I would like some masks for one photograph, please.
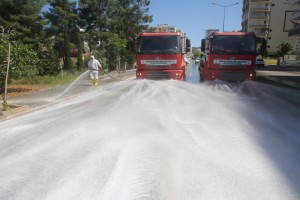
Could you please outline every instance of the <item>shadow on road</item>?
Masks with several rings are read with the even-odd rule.
[[[269,66],[261,67],[256,67],[256,70],[271,71],[287,71],[296,72],[300,72],[300,65],[298,66],[288,66],[290,65],[284,66],[268,65]]]

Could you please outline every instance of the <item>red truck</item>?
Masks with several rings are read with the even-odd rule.
[[[174,30],[175,31],[169,31],[158,29],[158,32],[146,32],[140,33],[138,40],[138,46],[136,59],[137,63],[137,67],[136,76],[137,79],[168,79],[185,80],[185,75],[186,63],[185,54],[189,51],[190,47],[190,41],[183,32]]]
[[[227,81],[234,81],[255,80],[256,76],[255,68],[256,64],[256,35],[252,32],[213,32],[207,37],[201,40],[201,50],[205,56],[205,60],[200,64],[200,74],[202,81],[213,80],[217,79]]]

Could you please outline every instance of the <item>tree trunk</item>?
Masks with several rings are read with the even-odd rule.
[[[5,84],[4,100],[5,102],[7,98],[7,94],[8,80],[9,69],[10,61],[10,56],[11,46],[9,42],[8,56],[7,67],[6,75]]]

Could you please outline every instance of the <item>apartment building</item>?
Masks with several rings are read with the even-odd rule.
[[[289,37],[296,37],[296,39],[299,43],[300,41],[300,0],[299,0],[294,4],[297,5],[298,5],[298,9],[296,10],[291,14],[291,18],[290,19],[293,24],[293,28],[289,31]],[[298,46],[295,47],[295,50],[298,49],[296,50],[300,51],[300,47],[298,42]]]
[[[205,32],[205,38],[209,36],[212,32],[219,32],[219,29],[207,29]]]
[[[181,32],[181,29],[176,28],[175,26],[171,26],[167,24],[158,24],[157,26],[153,27],[150,28],[154,29],[154,32]]]
[[[288,42],[293,46],[293,50],[299,50],[300,44],[299,36],[289,37],[289,31],[294,28],[294,23],[292,20],[292,16],[295,11],[300,9],[299,0],[243,0],[242,29],[242,31],[250,32],[254,32],[258,37],[265,38],[267,42],[267,51],[270,56],[275,55],[278,49],[277,47],[283,42]]]

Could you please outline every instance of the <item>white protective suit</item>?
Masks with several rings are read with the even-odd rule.
[[[89,68],[90,72],[90,77],[92,81],[93,86],[94,85],[98,85],[98,71],[102,69],[102,67],[100,63],[97,59],[94,58],[94,56],[91,56],[91,58],[89,62],[88,63]]]

